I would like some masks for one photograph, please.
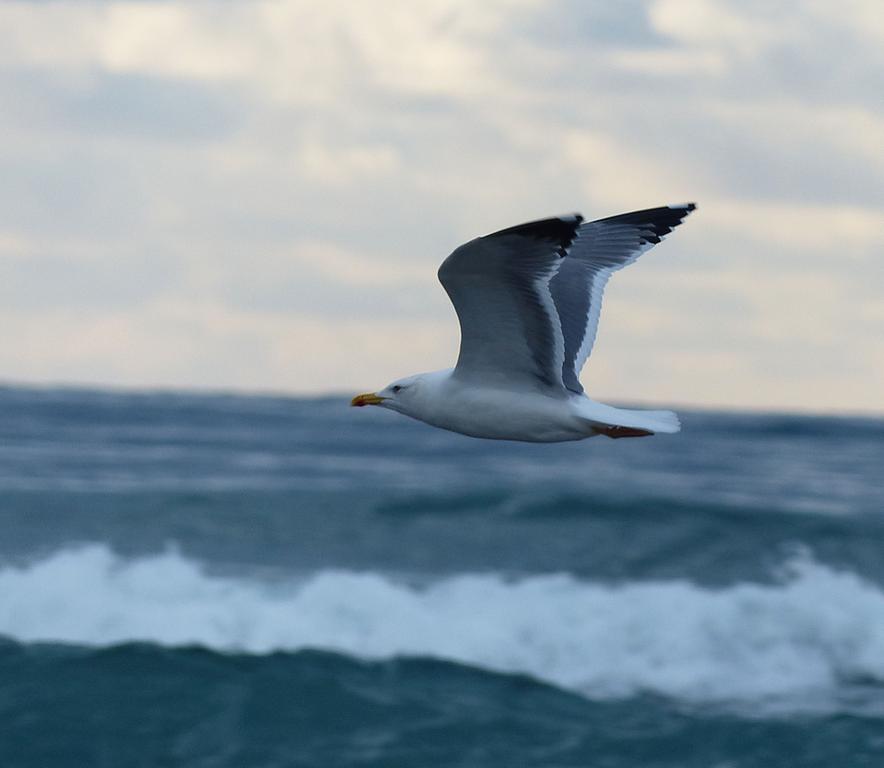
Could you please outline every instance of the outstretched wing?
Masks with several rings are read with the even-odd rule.
[[[565,388],[576,393],[583,393],[578,377],[590,353],[596,337],[604,289],[611,275],[634,261],[677,227],[696,206],[693,202],[632,212],[581,224],[556,274],[550,282],[550,290],[562,323],[565,345],[562,378]]]
[[[461,344],[454,375],[461,379],[502,388],[533,389],[562,397],[566,396],[561,373],[565,355],[565,344],[560,321],[550,290],[550,282],[555,276],[566,251],[575,237],[583,217],[576,215],[528,223],[475,239],[456,249],[441,265],[438,275],[456,310],[461,327]]]
[[[473,240],[455,250],[441,265],[438,276],[457,312],[461,329],[460,352],[454,374],[458,378],[503,388],[536,389],[561,398],[583,391],[577,376],[590,352],[596,332],[603,289],[611,273],[631,262],[676,227],[695,205],[689,204],[635,212],[587,223],[577,214],[519,225]]]

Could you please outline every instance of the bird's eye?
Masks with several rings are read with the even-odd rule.
[[[397,393],[401,391],[402,387],[399,385],[393,385],[391,389],[393,393]]]

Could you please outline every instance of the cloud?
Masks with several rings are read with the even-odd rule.
[[[354,0],[327,5],[318,13],[315,4],[302,0],[264,0],[247,4],[202,2],[177,3],[160,0],[153,2],[86,3],[58,8],[17,1],[0,7],[0,28],[8,30],[0,39],[6,46],[6,62],[49,69],[61,65],[80,72],[96,68],[109,72],[236,83],[284,101],[327,105],[354,85],[420,95],[442,94],[460,99],[494,87],[493,66],[484,43],[499,33],[501,16],[537,4],[524,0],[492,0],[478,7],[463,0],[431,0],[416,6],[403,0],[388,0],[383,10]]]
[[[401,373],[450,365],[456,355],[457,325],[434,270],[460,241],[523,220],[581,209],[588,216],[696,198],[701,207],[671,239],[611,282],[597,349],[585,378],[596,395],[744,405],[839,406],[836,390],[849,394],[850,408],[880,409],[882,280],[876,261],[882,223],[883,125],[875,77],[884,65],[884,35],[876,2],[807,3],[798,8],[749,0],[664,0],[615,3],[437,0],[383,4],[282,2],[162,2],[0,3],[0,323],[0,364],[10,378],[316,391],[382,383]]]
[[[650,16],[652,24],[659,33],[684,45],[718,50],[735,59],[754,57],[777,41],[781,36],[776,25],[769,22],[783,20],[772,16],[780,16],[776,9],[764,9],[750,3],[740,8],[735,4],[716,0],[659,0],[650,6]]]
[[[14,370],[19,378],[38,381],[101,383],[145,387],[184,387],[237,388],[257,391],[344,392],[362,387],[377,387],[418,365],[430,370],[433,359],[451,352],[451,323],[381,320],[369,323],[353,318],[319,318],[294,312],[240,311],[212,301],[194,302],[159,300],[130,311],[75,312],[63,310],[46,311],[36,315],[0,310],[0,322],[6,330],[0,342],[0,365],[6,371]]]

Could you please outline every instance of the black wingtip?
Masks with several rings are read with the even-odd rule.
[[[686,203],[641,210],[599,219],[598,222],[626,224],[636,227],[639,231],[643,242],[655,244],[660,242],[662,238],[683,222],[686,216],[697,207],[694,202]]]
[[[554,243],[558,248],[560,254],[564,255],[576,236],[577,231],[584,220],[582,215],[574,213],[558,217],[534,221],[514,226],[485,235],[484,238],[491,238],[500,236],[513,235]]]
[[[533,221],[505,228],[486,235],[483,237],[492,237],[509,234],[514,234],[541,239],[555,239],[572,232],[583,222],[583,217],[578,213],[574,213],[557,217]]]

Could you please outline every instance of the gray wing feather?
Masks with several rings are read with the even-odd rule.
[[[455,250],[440,266],[439,279],[454,304],[461,327],[461,344],[455,375],[466,380],[476,380],[503,387],[531,387],[559,397],[584,392],[578,377],[595,338],[604,288],[611,274],[631,262],[671,231],[696,206],[689,204],[628,213],[583,224],[580,215],[565,216],[512,227],[471,241]]]
[[[560,317],[575,318],[572,322],[562,322],[565,344],[562,376],[565,387],[576,393],[583,393],[578,376],[590,354],[596,337],[604,289],[611,275],[636,260],[639,256],[659,242],[677,226],[697,207],[694,203],[689,203],[632,212],[581,224],[564,260],[569,265],[567,270],[560,269],[550,286]],[[567,291],[561,283],[566,282],[581,285],[582,297],[572,285]],[[576,318],[582,315],[582,325]]]
[[[561,368],[564,357],[562,339],[555,307],[545,287],[555,272],[560,257],[551,250],[548,242],[512,233],[501,233],[474,240],[455,250],[440,267],[439,278],[455,307],[461,327],[461,343],[455,375],[464,380],[476,380],[502,387],[524,387],[565,394],[561,379]]]

